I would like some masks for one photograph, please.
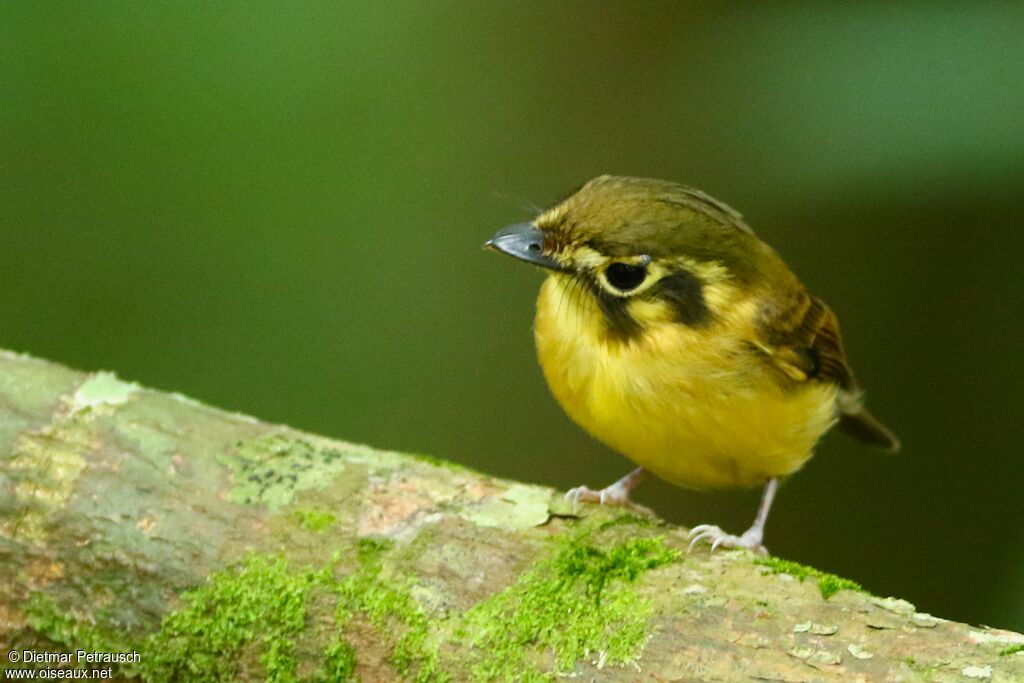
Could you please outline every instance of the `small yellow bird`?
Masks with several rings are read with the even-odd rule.
[[[692,544],[704,540],[716,547],[746,548],[762,553],[765,523],[780,479],[796,472],[811,456],[817,440],[834,425],[869,444],[897,451],[898,439],[863,407],[860,390],[847,363],[836,317],[823,301],[809,294],[776,252],[756,236],[735,210],[697,190],[661,180],[601,175],[529,223],[515,224],[499,231],[485,246],[549,270],[537,302],[535,336],[539,361],[551,391],[572,420],[602,442],[640,466],[615,483],[599,491],[581,485],[567,494],[575,503],[628,504],[630,491],[651,473],[678,486],[695,489],[765,486],[755,522],[743,535],[732,535],[711,524],[692,528]]]

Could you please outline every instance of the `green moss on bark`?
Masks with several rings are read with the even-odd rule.
[[[186,607],[165,617],[160,630],[145,642],[141,668],[147,680],[159,682],[183,680],[216,683],[238,680],[239,661],[254,655],[265,669],[267,681],[297,681],[295,640],[307,627],[307,609],[311,590],[330,582],[330,574],[322,570],[292,570],[283,558],[251,555],[237,568],[215,573],[205,585],[182,596]]]
[[[308,531],[315,532],[322,532],[333,526],[337,520],[336,516],[328,510],[315,508],[304,508],[292,511],[292,517],[299,526]]]
[[[392,640],[390,661],[402,676],[420,682],[447,680],[439,671],[437,648],[428,644],[428,620],[408,590],[408,582],[389,582],[382,578],[381,554],[390,546],[367,539],[359,544],[357,569],[347,576],[338,580],[331,569],[292,569],[283,558],[251,555],[238,568],[215,573],[205,585],[182,596],[186,607],[165,617],[160,630],[143,644],[142,673],[147,680],[160,682],[182,680],[218,683],[237,680],[240,662],[255,659],[262,666],[268,682],[315,681],[344,681],[353,678],[356,667],[356,650],[343,638],[346,625],[358,614],[364,614],[385,640]],[[322,630],[335,632],[322,653],[323,666],[311,675],[300,676],[297,665],[297,647],[317,640],[320,635],[311,624],[310,606],[315,598],[335,598],[334,624],[325,624]]]
[[[130,639],[123,637],[113,630],[84,621],[61,609],[52,597],[40,592],[32,593],[21,607],[29,626],[44,637],[55,643],[85,650],[99,651],[111,653],[129,652],[135,649],[135,643]]]
[[[357,612],[365,614],[373,626],[385,633],[396,633],[389,661],[403,677],[410,677],[418,683],[447,680],[447,676],[440,672],[437,645],[428,642],[428,618],[410,592],[412,581],[392,582],[384,579],[381,555],[391,545],[365,538],[359,545],[359,569],[336,585],[335,591],[339,598],[335,615],[336,623],[343,628]]]
[[[822,598],[827,599],[841,590],[851,590],[861,592],[866,592],[861,585],[851,580],[804,565],[792,561],[771,557],[754,559],[754,565],[766,567],[769,574],[787,574],[803,582],[809,577],[816,579]]]
[[[666,547],[660,538],[637,538],[603,548],[591,544],[585,535],[565,540],[555,557],[540,563],[521,577],[515,584],[474,606],[466,616],[466,625],[477,662],[472,670],[477,679],[527,682],[546,681],[568,673],[582,660],[594,657],[600,665],[626,663],[639,656],[647,636],[646,618],[650,612],[650,604],[638,595],[633,585],[637,578],[646,571],[670,563],[678,557],[678,552]]]

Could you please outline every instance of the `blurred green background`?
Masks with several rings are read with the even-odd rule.
[[[433,453],[496,474],[560,487],[609,484],[630,466],[572,426],[549,396],[534,358],[530,323],[540,274],[480,249],[489,234],[600,173],[644,175],[686,181],[734,205],[841,316],[851,358],[875,411],[904,438],[904,453],[890,458],[829,435],[808,467],[785,486],[769,524],[768,545],[777,554],[851,576],[875,593],[905,596],[926,612],[1024,630],[1024,295],[1020,232],[1024,219],[1024,6],[1017,4],[828,5],[814,2],[729,5],[710,3],[45,3],[34,0],[0,5],[0,345],[88,369],[110,368],[133,380],[297,427],[388,448]],[[754,515],[757,493],[697,494],[654,482],[637,497],[673,521],[744,529]]]

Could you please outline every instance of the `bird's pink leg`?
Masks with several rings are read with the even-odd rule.
[[[758,554],[767,554],[767,550],[763,544],[765,526],[778,486],[778,479],[773,478],[767,482],[763,491],[756,518],[752,526],[740,536],[725,533],[719,526],[704,524],[693,527],[690,532],[690,549],[703,540],[710,543],[712,552],[719,547],[748,549]]]

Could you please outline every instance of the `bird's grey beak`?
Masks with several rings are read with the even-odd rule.
[[[484,244],[484,248],[491,249],[504,253],[521,260],[548,269],[563,271],[567,270],[566,266],[543,253],[543,234],[531,223],[518,223],[503,228]]]

